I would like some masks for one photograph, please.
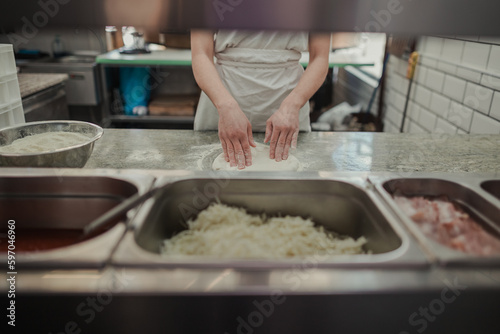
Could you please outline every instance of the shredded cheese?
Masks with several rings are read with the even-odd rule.
[[[217,203],[200,212],[196,219],[188,222],[189,229],[183,231],[171,238],[164,241],[160,252],[166,256],[205,256],[221,258],[279,258],[302,257],[317,255],[359,254],[364,252],[362,248],[366,241],[363,236],[355,240],[353,238],[340,236],[330,232],[326,232],[322,226],[316,228],[312,220],[289,216],[268,218],[255,215],[248,215],[244,209],[232,207]]]

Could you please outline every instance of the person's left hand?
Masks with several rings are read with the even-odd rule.
[[[282,104],[279,109],[266,121],[266,129],[264,143],[270,142],[270,159],[274,159],[279,162],[288,158],[290,146],[291,147],[296,149],[299,130],[299,112],[300,108],[286,105],[287,104]]]

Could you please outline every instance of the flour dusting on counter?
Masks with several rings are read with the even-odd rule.
[[[190,153],[187,158],[190,160],[192,159],[196,161],[196,166],[192,166],[197,170],[206,170],[211,169],[211,165],[213,160],[216,156],[222,152],[222,148],[220,143],[211,144],[198,146],[193,146]]]

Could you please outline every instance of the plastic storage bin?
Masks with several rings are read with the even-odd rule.
[[[14,55],[12,45],[8,44],[0,44],[0,128],[11,126],[17,124],[25,123],[24,111],[22,106],[22,102],[16,68]]]

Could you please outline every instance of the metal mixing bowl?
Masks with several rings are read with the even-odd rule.
[[[0,147],[11,144],[14,140],[33,135],[50,132],[69,132],[78,133],[86,135],[88,139],[79,144],[45,152],[35,153],[24,153],[16,154],[0,152],[0,166],[5,167],[83,167],[86,163],[92,153],[95,141],[99,139],[103,134],[103,129],[95,124],[79,121],[43,121],[39,122],[32,122],[5,128],[0,130]]]

